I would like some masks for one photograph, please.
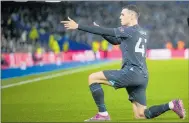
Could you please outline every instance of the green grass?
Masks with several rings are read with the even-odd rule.
[[[86,71],[63,76],[58,77],[46,80],[42,80],[38,82],[7,88],[1,90],[2,105],[1,106],[2,111],[1,114],[2,122],[81,122],[97,113],[97,109],[93,100],[87,84],[88,76],[90,73],[95,72],[102,70],[109,69],[120,69],[120,62],[116,62],[118,63],[107,66]],[[180,120],[176,114],[171,111],[164,114],[159,117],[152,120],[142,120],[142,122],[163,122],[167,121],[172,122],[189,122],[188,117],[188,60],[174,60],[156,61],[152,61],[148,60],[148,65],[150,77],[148,86],[147,91],[147,101],[148,107],[156,104],[160,104],[165,103],[173,99],[177,98],[181,98],[184,102],[185,107],[187,116],[185,120]],[[126,121],[130,122],[135,121],[140,121],[133,119],[133,114],[131,104],[128,100],[128,96],[125,89],[114,90],[113,88],[107,86],[103,86],[104,91],[105,95],[105,100],[107,107],[113,121]],[[40,76],[49,75],[53,74],[58,72],[49,72],[49,73],[18,78],[2,80],[2,85],[6,85],[8,84],[35,78]]]

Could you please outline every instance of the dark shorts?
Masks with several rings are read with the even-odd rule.
[[[129,100],[132,102],[135,101],[141,104],[146,106],[146,89],[148,82],[148,76],[141,70],[136,67],[130,67],[129,65],[129,67],[121,69],[122,70],[107,70],[103,71],[104,74],[107,79],[115,89],[124,88],[126,88],[127,92],[129,96]]]

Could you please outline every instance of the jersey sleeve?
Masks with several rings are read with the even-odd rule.
[[[126,27],[120,26],[122,27],[114,28],[115,37],[116,36],[118,38],[125,38],[132,37],[132,29],[128,27]]]
[[[78,29],[83,31],[95,34],[99,35],[114,36],[115,38],[114,28],[107,28],[96,26],[91,26],[83,25],[79,24],[78,27]]]
[[[118,38],[110,36],[101,36],[108,41],[110,43],[114,45],[116,45],[121,44],[121,40]]]

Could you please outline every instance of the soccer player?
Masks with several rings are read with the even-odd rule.
[[[148,82],[148,70],[146,64],[146,53],[147,33],[138,24],[139,12],[138,8],[134,5],[128,5],[122,9],[120,17],[121,23],[122,26],[117,28],[105,28],[97,26],[90,26],[82,25],[77,23],[73,20],[68,17],[68,21],[61,21],[61,23],[64,23],[64,27],[70,30],[76,29],[103,36],[106,40],[113,44],[120,44],[120,48],[122,53],[122,68],[119,70],[107,70],[94,73],[91,74],[88,79],[90,89],[94,100],[98,108],[99,112],[93,117],[84,121],[101,121],[110,120],[110,117],[107,111],[104,100],[104,93],[102,87],[101,89],[101,84],[109,85],[115,88],[115,89],[124,88],[128,91],[129,99],[131,101],[134,114],[135,118],[140,119],[149,119],[154,118],[162,114],[167,111],[171,110],[175,112],[180,118],[185,118],[185,113],[183,105],[182,100],[179,99],[173,100],[167,103],[161,105],[157,105],[147,108],[146,103],[146,90]]]

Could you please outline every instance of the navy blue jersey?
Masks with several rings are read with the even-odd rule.
[[[147,39],[147,32],[142,29],[139,25],[134,25],[136,26],[125,27],[127,26],[122,26],[118,28],[114,28],[114,30],[118,43],[119,41],[121,52],[122,50],[122,68],[126,67],[127,66],[135,66],[141,69],[147,74],[148,74],[148,72],[146,64],[146,57]]]

